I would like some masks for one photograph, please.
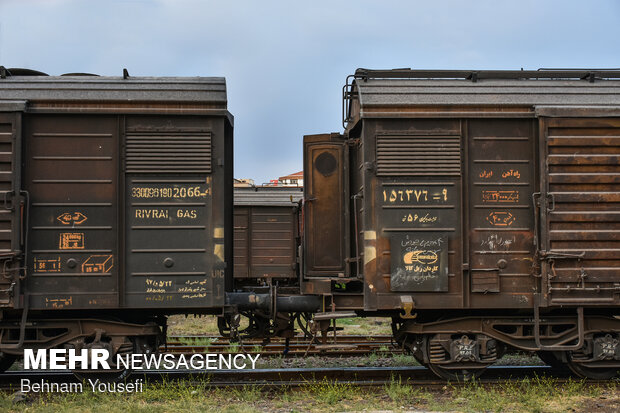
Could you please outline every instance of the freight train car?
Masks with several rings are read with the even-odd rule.
[[[235,187],[234,194],[234,293],[228,293],[228,304],[238,303],[225,309],[226,313],[241,311],[249,320],[249,326],[238,333],[242,337],[267,337],[275,336],[290,337],[294,335],[294,320],[297,319],[305,323],[311,317],[305,313],[318,310],[318,296],[300,296],[299,291],[300,207],[303,194],[303,187],[271,186]],[[226,318],[220,317],[220,329],[223,334],[230,335],[230,326],[226,324]]]
[[[227,108],[226,86],[223,78],[166,78],[132,77],[125,71],[123,77],[102,77],[91,75],[47,76],[40,72],[0,68],[0,257],[2,261],[0,281],[0,347],[3,369],[25,348],[105,348],[114,353],[154,351],[165,332],[165,315],[182,312],[221,313],[232,278],[232,244],[232,143],[233,119]]]
[[[296,318],[308,333],[335,331],[335,319],[358,315],[391,316],[396,339],[436,374],[449,379],[477,376],[509,347],[535,352],[550,364],[570,367],[578,375],[599,378],[612,377],[620,366],[620,207],[620,71],[357,71],[344,88],[344,132],[304,137],[304,194],[299,210],[290,196],[273,206],[271,190],[238,193],[235,258],[233,267],[232,160],[232,118],[228,112],[223,78],[152,78],[77,76],[48,77],[36,72],[0,69],[0,154],[2,274],[0,281],[0,363],[5,369],[22,348],[108,348],[112,354],[155,350],[164,333],[167,313],[218,313],[221,332],[239,336],[239,313],[250,318],[246,336],[292,336]]]
[[[344,92],[344,134],[309,135],[304,138],[304,244],[302,293],[323,295],[328,301],[319,320],[334,318],[347,311],[393,316],[396,338],[436,374],[451,379],[474,376],[499,358],[507,346],[539,353],[547,362],[569,366],[577,374],[590,377],[611,377],[620,366],[620,79],[620,71],[572,70],[508,71],[427,71],[405,70],[377,71],[360,69],[348,79]],[[335,283],[346,284],[347,289],[334,289]]]
[[[300,244],[299,225],[299,205],[303,195],[303,187],[269,186],[250,187],[235,187],[234,192],[234,269],[235,287],[243,284],[252,285],[260,285],[274,279],[287,281],[296,285],[298,278],[298,248]]]

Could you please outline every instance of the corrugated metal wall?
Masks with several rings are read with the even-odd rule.
[[[551,303],[582,302],[611,302],[618,299],[613,296],[619,291],[620,270],[620,119],[550,119],[546,133],[548,178],[547,227],[547,246],[550,256],[547,262],[551,291]]]

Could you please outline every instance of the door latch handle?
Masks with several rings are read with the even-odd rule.
[[[547,205],[550,205],[549,204],[549,199],[552,207],[550,208],[547,206],[547,211],[550,212],[555,210],[555,197],[553,193],[548,193],[547,196]]]

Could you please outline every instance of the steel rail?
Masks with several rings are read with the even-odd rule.
[[[363,355],[374,352],[380,355],[388,355],[402,353],[402,349],[396,346],[390,335],[374,336],[338,336],[335,345],[328,336],[327,345],[301,336],[291,338],[287,347],[285,340],[281,338],[277,338],[265,343],[260,339],[247,339],[239,343],[232,343],[227,337],[211,336],[171,336],[165,346],[160,347],[160,351],[175,354],[186,354],[210,352],[218,353],[239,352],[250,354],[260,354],[264,356],[279,356],[283,355],[292,356],[317,355],[326,356],[340,356]]]

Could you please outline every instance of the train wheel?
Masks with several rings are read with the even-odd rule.
[[[474,380],[480,377],[483,373],[487,366],[471,368],[473,367],[458,366],[454,366],[457,368],[445,368],[438,364],[430,363],[425,365],[436,375],[446,380],[460,382]]]
[[[443,347],[439,343],[435,342],[429,337],[425,337],[424,342],[424,350],[426,353],[426,358],[431,361],[425,365],[436,375],[448,381],[464,381],[473,380],[481,376],[488,364],[472,362],[458,362],[446,364],[437,363],[449,358],[449,356]]]
[[[397,330],[394,334],[394,340],[398,346],[404,349],[408,354],[412,355],[417,362],[422,366],[426,366],[424,359],[423,349],[424,343],[422,336],[404,333],[399,333]]]
[[[580,377],[589,379],[598,380],[609,380],[617,376],[618,372],[618,368],[608,367],[596,367],[584,366],[583,364],[570,360],[567,364],[568,368],[575,374]]]
[[[428,363],[426,363],[422,357],[421,357],[416,353],[411,353],[416,361],[422,366],[428,367]]]
[[[102,348],[108,350],[109,354],[113,355],[111,360],[108,360],[111,369],[105,370],[78,369],[72,371],[73,375],[80,381],[90,381],[94,384],[97,380],[101,383],[112,383],[125,381],[131,374],[133,370],[122,367],[116,366],[116,354],[126,356],[132,354],[149,353],[154,350],[147,344],[148,338],[135,338],[123,337],[117,338],[119,346],[117,352],[114,353],[112,344],[107,338],[98,336],[95,341],[87,344],[82,343],[82,346],[87,349],[98,349]]]
[[[593,337],[590,345],[584,346],[581,350],[571,351],[566,354],[567,364],[571,371],[575,374],[581,377],[597,380],[608,380],[615,377],[620,370],[620,366],[617,364],[616,357],[620,343],[619,337],[616,334],[609,333]]]
[[[0,352],[0,372],[3,372],[7,370],[12,366],[15,361],[17,357],[16,355],[9,354],[2,352]]]

